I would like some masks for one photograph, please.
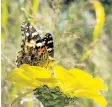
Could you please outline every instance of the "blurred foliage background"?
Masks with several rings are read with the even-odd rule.
[[[21,35],[20,26],[25,20],[29,20],[37,30],[42,36],[47,32],[52,33],[54,41],[55,57],[57,63],[69,68],[75,67],[80,68],[89,72],[95,77],[100,77],[104,79],[106,84],[107,84],[109,89],[108,93],[104,93],[108,103],[108,107],[112,107],[112,0],[101,0],[102,3],[105,9],[106,19],[105,24],[99,38],[97,43],[95,44],[91,54],[86,60],[82,61],[81,60],[82,55],[87,51],[88,47],[92,42],[92,37],[95,24],[96,20],[95,18],[95,14],[94,10],[88,0],[40,0],[39,4],[37,0],[2,0],[2,34],[1,32],[2,38],[2,57],[1,55],[2,63],[2,99],[2,107],[9,107],[12,101],[17,95],[15,94],[20,94],[19,89],[14,86],[9,82],[5,81],[5,78],[8,72],[9,72],[16,67],[15,62],[16,57],[17,53],[20,49],[21,39]],[[15,103],[15,107],[41,107],[41,104],[33,97],[29,95],[16,104]],[[98,107],[98,105],[92,101],[87,99],[80,98],[78,102],[76,107]],[[74,107],[74,105],[69,106]]]

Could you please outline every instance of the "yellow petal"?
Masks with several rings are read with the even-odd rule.
[[[71,69],[70,68],[69,73],[71,73],[73,75],[76,80],[82,81],[85,82],[83,81],[88,80],[92,78],[92,76],[88,73],[79,69],[75,68]]]
[[[98,90],[97,89],[101,90],[105,90],[105,91],[109,89],[104,85],[104,81],[100,78],[93,78],[90,74],[79,69],[72,69],[68,71],[74,76],[74,80],[77,82],[74,82],[82,85],[82,86],[94,89]]]
[[[19,67],[21,68],[17,68],[15,69],[7,75],[6,79],[10,81],[15,82],[25,87],[35,87],[37,88],[38,86],[47,85],[50,87],[56,86],[57,80],[54,78],[52,78],[52,72],[47,70],[47,69],[39,67],[34,66],[30,66],[26,64],[24,64]]]
[[[19,67],[22,69],[24,69],[25,73],[25,75],[26,75],[31,78],[35,79],[36,78],[50,78],[52,75],[52,71],[50,71],[45,68],[34,66],[30,66],[26,64],[24,64]]]
[[[57,65],[58,66],[54,66],[54,78],[61,80],[59,81],[65,83],[66,83],[67,86],[68,83],[72,83],[73,79],[73,77],[66,69],[61,66]]]
[[[85,86],[90,87],[93,89],[98,90],[103,90],[108,91],[108,89],[106,85],[105,85],[103,80],[100,78],[93,78],[89,81],[85,81],[87,82],[83,84],[85,84]]]
[[[15,69],[7,75],[6,80],[18,83],[19,84],[21,84],[25,86],[34,86],[34,83],[32,83],[30,78],[28,76],[24,75],[24,72],[23,74],[24,70],[23,69],[17,68]]]
[[[107,102],[105,98],[102,96],[95,96],[90,99],[92,99],[99,104],[103,106],[101,107],[106,107],[107,106]]]
[[[92,99],[98,103],[99,104],[103,106],[104,107],[108,104],[107,103],[105,99],[100,93],[100,92],[93,90],[86,90],[80,89],[82,90],[78,90],[74,91],[74,96],[80,97],[84,97]]]
[[[97,96],[100,95],[100,92],[96,90],[91,90],[93,89],[89,90],[91,89],[78,89],[74,91],[74,96],[87,97]]]
[[[37,80],[37,81],[41,82],[41,85],[47,85],[51,87],[54,86],[57,81],[55,78],[52,78],[52,71],[48,70],[45,68],[34,66],[30,66],[26,64],[24,64],[19,67],[23,69],[24,69],[25,73],[25,75],[26,75],[31,78],[35,81]]]

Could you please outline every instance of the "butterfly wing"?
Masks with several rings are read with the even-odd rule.
[[[53,41],[52,35],[50,33],[46,33],[46,34],[42,40],[40,36],[37,32],[35,28],[32,25],[31,26],[29,22],[23,22],[22,26],[21,24],[22,38],[21,51],[19,51],[19,56],[18,54],[16,62],[18,67],[23,64],[27,64],[37,66],[39,64],[49,60],[49,57],[52,57],[53,59],[54,56]]]
[[[41,40],[41,38],[34,27],[28,22],[23,22],[22,26],[21,24],[22,37],[21,50],[24,51],[25,51],[25,47],[23,46],[27,45],[24,43],[26,42],[30,43],[32,40],[32,43],[30,44],[35,45],[35,41]]]
[[[51,34],[50,33],[46,33],[46,34],[42,40],[42,41],[45,45],[47,49],[47,51],[50,57],[53,58],[54,58],[54,51],[53,42],[53,38]]]

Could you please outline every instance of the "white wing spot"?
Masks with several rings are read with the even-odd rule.
[[[33,33],[32,34],[33,37],[39,33],[35,32]]]
[[[29,33],[26,33],[26,36],[29,36]]]
[[[52,37],[50,34],[48,37]]]
[[[32,25],[30,25],[29,28],[32,28]]]
[[[53,48],[48,48],[47,51],[51,51],[52,49]]]
[[[45,44],[45,41],[42,42]]]
[[[43,46],[43,43],[38,43],[36,44],[38,48],[39,47]]]
[[[53,43],[53,41],[48,41],[48,45],[50,43]]]

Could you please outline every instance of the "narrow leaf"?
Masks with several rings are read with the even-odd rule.
[[[34,91],[32,89],[22,94],[18,97],[12,102],[11,107],[13,107],[13,105],[17,102],[21,100],[21,98],[22,98],[28,94],[29,94]]]

